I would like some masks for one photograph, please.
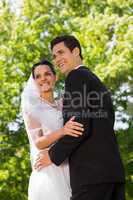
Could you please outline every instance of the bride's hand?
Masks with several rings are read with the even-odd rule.
[[[65,125],[61,128],[61,133],[64,137],[64,135],[69,135],[74,137],[78,137],[82,135],[84,130],[83,126],[84,125],[73,120],[76,118],[74,117],[75,116],[71,117],[69,121],[67,121]]]

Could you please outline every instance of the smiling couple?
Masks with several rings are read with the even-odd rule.
[[[49,61],[45,60],[33,65],[31,75],[26,85],[22,94],[22,111],[25,124],[30,144],[30,152],[32,168],[33,169],[30,177],[28,195],[29,200],[115,200],[125,200],[124,189],[124,172],[114,131],[114,111],[109,91],[95,74],[88,69],[83,63],[82,51],[79,41],[73,36],[67,35],[57,37],[51,41],[51,49],[54,63],[65,76],[65,90],[63,100],[55,100],[53,95],[55,83],[57,79],[54,67]],[[103,112],[107,115],[100,115],[94,118],[96,112]],[[84,87],[86,88],[86,95],[83,95]],[[84,107],[80,102],[87,102]],[[83,109],[85,114],[83,115]],[[93,112],[93,118],[91,115]]]

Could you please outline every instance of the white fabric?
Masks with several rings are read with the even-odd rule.
[[[79,65],[73,69],[78,69],[80,67],[85,66],[82,64],[80,65]]]
[[[53,107],[47,103],[42,101],[39,97],[39,92],[37,87],[31,75],[22,94],[22,112],[30,144],[30,154],[32,169],[33,169],[30,178],[29,182],[28,199],[31,200],[70,200],[71,192],[69,181],[69,169],[67,161],[62,164],[62,165],[58,167],[53,164],[44,168],[40,171],[36,171],[33,167],[34,162],[39,151],[35,145],[36,137],[40,137],[42,135],[46,135],[62,127],[63,125],[62,110],[58,107]]]

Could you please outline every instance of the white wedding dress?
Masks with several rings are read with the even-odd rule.
[[[32,95],[32,98],[28,97],[28,102],[23,111],[23,114],[30,145],[30,154],[32,169],[33,169],[30,178],[29,182],[28,197],[29,200],[70,200],[71,194],[71,192],[69,180],[69,169],[67,161],[62,164],[63,165],[57,166],[53,164],[48,166],[44,168],[39,171],[36,171],[33,167],[34,162],[39,151],[35,145],[35,140],[37,135],[40,134],[40,130],[42,130],[44,136],[45,135],[50,134],[54,131],[62,127],[63,125],[62,111],[59,107],[59,105],[55,107],[52,106],[46,102],[42,102],[41,99],[37,98],[34,99]],[[25,108],[27,107],[28,109]]]

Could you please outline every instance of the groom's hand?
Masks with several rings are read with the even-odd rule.
[[[52,164],[52,160],[51,162],[48,152],[48,150],[44,150],[44,151],[39,153],[37,156],[36,161],[35,159],[34,169],[36,169],[38,171],[47,166]]]

